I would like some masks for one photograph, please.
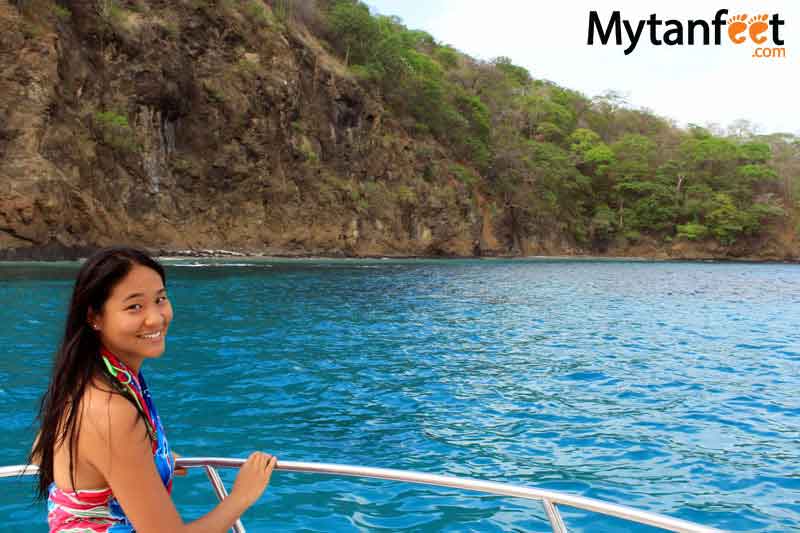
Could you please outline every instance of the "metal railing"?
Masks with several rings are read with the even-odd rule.
[[[652,526],[663,530],[681,533],[724,533],[720,530],[679,519],[626,506],[562,492],[466,478],[454,477],[391,469],[334,464],[285,461],[279,461],[274,469],[284,471],[350,476],[381,479],[449,487],[497,495],[510,496],[542,502],[553,533],[568,533],[557,504]],[[220,500],[227,496],[227,492],[217,472],[216,468],[239,468],[246,460],[241,459],[206,457],[187,458],[183,457],[176,460],[176,466],[187,468],[203,468]],[[37,474],[38,468],[34,466],[18,465],[0,468],[0,478]],[[232,529],[235,533],[244,533],[244,528],[238,520]]]

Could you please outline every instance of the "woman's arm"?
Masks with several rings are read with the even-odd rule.
[[[214,510],[196,521],[188,524],[185,531],[195,533],[216,531],[219,523],[229,524],[222,529],[226,531],[232,527],[234,521],[240,517],[243,512],[257,501],[265,490],[277,461],[276,457],[259,452],[254,452],[240,469],[229,496],[222,501]],[[228,523],[228,509],[222,509],[228,501],[235,498],[239,501],[230,503],[232,511],[237,509],[237,505],[244,505],[242,510],[232,515],[232,519]]]
[[[200,519],[189,524],[183,523],[155,467],[151,446],[144,424],[134,407],[122,397],[113,393],[101,402],[90,402],[85,413],[88,424],[81,424],[89,431],[82,431],[79,451],[103,476],[138,533],[226,533],[238,517],[260,497],[267,485],[276,461],[265,454],[256,453],[251,456],[240,471],[230,495],[209,513]]]

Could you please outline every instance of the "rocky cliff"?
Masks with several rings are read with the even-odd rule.
[[[303,25],[282,21],[262,2],[72,0],[68,2],[0,0],[0,258],[78,256],[94,246],[126,242],[164,251],[217,248],[275,255],[472,255],[573,254],[584,252],[559,235],[521,239],[514,227],[513,215],[499,202],[451,175],[452,156],[430,136],[411,136],[403,118],[393,114],[376,91],[365,89],[345,66]],[[707,256],[715,253],[684,246],[677,256]],[[780,246],[763,257],[781,259],[788,255]],[[671,255],[655,246],[639,250],[645,254]]]
[[[374,95],[366,94],[345,68],[302,27],[282,25],[267,8],[256,14],[241,13],[236,3],[174,2],[131,3],[127,8],[96,1],[70,1],[68,11],[48,2],[31,2],[22,10],[4,0],[0,5],[0,245],[7,256],[59,255],[109,243],[130,242],[161,250],[222,248],[275,254],[388,255],[473,254],[480,242],[501,249],[491,232],[481,242],[484,215],[471,192],[445,175],[416,179],[447,156],[437,144],[411,140]]]

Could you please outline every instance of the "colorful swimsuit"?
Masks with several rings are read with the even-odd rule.
[[[82,490],[75,492],[61,490],[53,483],[49,487],[48,508],[48,522],[51,533],[134,533],[135,531],[119,503],[113,495],[110,488],[93,490]],[[168,492],[171,492],[174,469],[174,461],[158,414],[143,376],[139,373],[137,378],[132,370],[109,351],[102,347],[101,356],[104,364],[111,374],[116,377],[123,389],[134,398],[144,416],[148,432],[151,437],[154,459],[157,470]]]

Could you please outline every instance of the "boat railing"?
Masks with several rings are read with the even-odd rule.
[[[567,533],[567,529],[558,507],[559,505],[588,511],[670,531],[684,533],[724,533],[720,530],[680,519],[627,506],[562,492],[468,478],[456,477],[401,470],[337,464],[285,461],[280,460],[276,465],[275,470],[294,472],[348,476],[389,480],[447,487],[538,501],[542,503],[553,533]],[[176,460],[176,466],[191,469],[203,469],[208,477],[217,496],[221,500],[227,496],[227,491],[217,471],[218,468],[239,468],[245,463],[244,459],[208,457],[182,457]],[[28,475],[35,475],[38,471],[37,466],[27,465],[0,467],[0,478]],[[237,533],[245,533],[245,528],[238,520],[231,530]]]

